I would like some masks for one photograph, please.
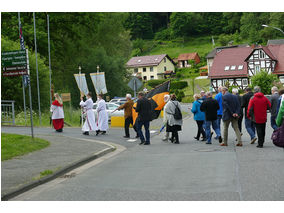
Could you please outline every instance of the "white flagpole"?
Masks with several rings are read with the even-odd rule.
[[[35,12],[33,12],[34,26],[34,38],[35,48],[36,64],[37,81],[37,85],[38,99],[39,116],[40,127],[41,125],[41,116],[40,101],[40,93],[39,82],[38,69],[37,54],[37,50],[36,35],[36,29],[35,16]]]

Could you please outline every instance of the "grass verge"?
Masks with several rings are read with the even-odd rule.
[[[32,137],[28,136],[12,134],[5,133],[1,133],[1,161],[3,161],[14,158],[14,157],[21,156],[34,151],[42,149],[46,147],[50,144],[48,141],[42,139],[36,138],[32,139]]]

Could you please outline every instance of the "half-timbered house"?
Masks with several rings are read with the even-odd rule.
[[[231,86],[236,86],[240,89],[244,89],[249,86],[250,81],[250,77],[256,74],[262,70],[264,70],[269,73],[277,74],[283,84],[284,82],[284,44],[272,44],[265,46],[251,46],[241,47],[235,48],[223,49],[216,53],[214,58],[213,63],[208,75],[209,79],[211,79],[211,86],[213,90],[217,92],[218,86],[223,86],[228,84]]]

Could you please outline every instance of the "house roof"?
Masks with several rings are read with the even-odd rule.
[[[273,73],[278,74],[284,74],[284,44],[280,44],[282,45],[268,45],[267,47],[273,55],[277,60],[276,66],[275,69]]]
[[[268,40],[267,45],[275,45],[284,44],[284,39],[280,39],[276,40]]]
[[[247,44],[243,44],[239,45],[225,46],[223,46],[214,48],[211,52],[208,53],[206,57],[207,59],[214,58],[217,52],[218,52],[223,49],[233,48],[242,47],[246,47],[249,45]]]
[[[240,47],[236,48],[231,48],[223,49],[219,52],[217,52],[214,58],[213,64],[208,77],[211,78],[217,78],[238,77],[246,77],[248,74],[247,68],[247,64],[245,60],[252,50],[251,47]],[[231,66],[236,66],[235,70],[231,70]],[[229,70],[225,71],[225,67],[226,67],[229,66]],[[243,65],[242,69],[238,69],[240,65]]]
[[[253,48],[250,54],[246,57],[245,61],[249,60],[249,59],[255,50],[261,49],[264,50],[265,53],[273,60],[277,60],[271,52],[269,48],[266,46],[258,46],[254,48]]]
[[[192,52],[194,53],[184,53],[179,55],[178,58],[179,62],[181,60],[196,60],[194,59],[198,56],[199,57],[197,52]]]
[[[159,65],[162,60],[166,57],[174,64],[174,63],[170,57],[166,54],[162,54],[160,55],[142,56],[133,57],[128,61],[126,65],[129,67],[135,67],[148,66],[152,66]]]

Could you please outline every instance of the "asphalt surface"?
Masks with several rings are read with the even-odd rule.
[[[125,151],[120,153],[97,164],[91,165],[86,169],[72,178],[58,179],[42,185],[18,196],[11,200],[110,200],[189,200],[224,200],[241,201],[277,200],[284,201],[284,150],[273,145],[270,139],[272,129],[268,123],[266,141],[263,149],[256,148],[256,144],[250,145],[248,135],[245,130],[242,138],[244,147],[235,147],[235,138],[232,128],[229,129],[229,147],[220,147],[218,141],[213,139],[213,144],[209,145],[193,139],[198,128],[192,118],[184,120],[183,130],[180,134],[180,145],[161,141],[163,134],[152,133],[151,146],[138,145],[138,141],[132,142],[119,139],[119,132],[121,136],[121,129],[111,129],[108,135],[98,137],[128,147]],[[63,132],[70,137],[83,137],[73,129],[67,129]]]

